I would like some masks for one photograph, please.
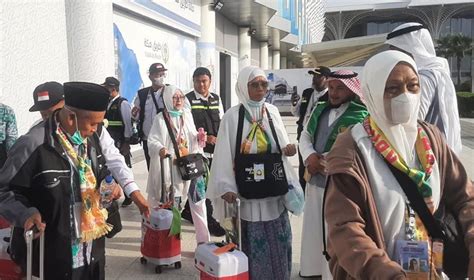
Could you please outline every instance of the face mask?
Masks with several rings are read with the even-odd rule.
[[[84,143],[84,138],[82,137],[78,128],[78,124],[77,115],[72,111],[66,108],[68,110],[72,113],[74,114],[76,130],[73,135],[70,136],[70,141],[75,145],[80,145]]]
[[[418,103],[419,94],[415,94],[409,92],[398,95],[397,97],[391,99],[391,120],[393,124],[403,124],[408,122],[413,115],[416,107]]]
[[[164,77],[157,77],[159,78],[155,78],[153,79],[153,83],[155,86],[159,86],[160,87],[164,85]]]
[[[249,99],[247,103],[248,103],[249,107],[260,108],[265,102],[265,98],[261,99],[263,100],[257,101],[251,100]]]

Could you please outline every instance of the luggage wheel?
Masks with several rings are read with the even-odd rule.
[[[147,259],[145,257],[141,257],[140,259],[140,263],[143,265],[147,264]]]
[[[179,261],[174,264],[175,268],[176,269],[180,269],[182,266],[180,261]]]
[[[162,272],[162,267],[159,265],[158,264],[155,268],[155,272],[158,274],[161,274]]]

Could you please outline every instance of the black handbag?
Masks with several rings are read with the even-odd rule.
[[[176,141],[175,136],[171,127],[168,113],[165,108],[163,112],[163,116],[167,127],[168,132],[172,141],[176,156],[176,160],[178,168],[182,179],[186,181],[194,179],[199,177],[206,173],[206,164],[205,159],[203,155],[198,153],[193,154],[189,154],[185,156],[180,156],[178,146]]]
[[[288,184],[283,164],[281,150],[272,119],[267,109],[266,110],[272,134],[277,146],[279,153],[272,153],[268,150],[267,153],[257,154],[242,154],[240,150],[242,139],[243,122],[244,118],[245,109],[242,105],[239,110],[239,117],[235,153],[234,165],[235,177],[239,193],[243,197],[247,199],[257,199],[285,195],[288,191]],[[263,178],[260,180],[255,180],[256,165],[263,166]]]
[[[464,241],[464,234],[457,218],[446,205],[440,203],[437,211],[432,215],[418,190],[417,186],[407,175],[390,164],[386,163],[389,167],[405,193],[409,201],[411,206],[419,216],[422,222],[428,231],[429,236],[433,239],[437,239],[442,240],[444,244],[443,257],[443,272],[451,279],[462,279],[467,278],[469,259],[469,253]]]
[[[113,227],[111,231],[106,234],[107,239],[108,238],[112,238],[113,237],[122,230],[122,226],[120,213],[119,210],[119,206],[116,200],[114,200],[111,205],[107,208],[108,213],[108,217],[106,221],[108,223],[112,225]]]

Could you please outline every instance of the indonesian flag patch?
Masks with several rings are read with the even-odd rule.
[[[49,100],[49,92],[47,91],[42,91],[44,92],[39,92],[38,95],[38,101],[45,101]]]

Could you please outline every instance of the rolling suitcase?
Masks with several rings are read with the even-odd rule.
[[[32,266],[33,262],[33,242],[34,234],[35,230],[29,230],[25,232],[25,238],[27,250],[26,276],[26,280],[44,280],[44,250],[45,236],[44,232],[40,234],[39,243],[40,241],[39,250],[39,277],[33,276],[33,270]]]
[[[238,198],[235,203],[231,204],[225,203],[225,219],[223,223],[226,231],[226,242],[215,243],[215,242],[199,245],[196,250],[195,255],[195,266],[200,272],[200,279],[203,280],[249,280],[248,265],[248,257],[240,250],[241,242],[240,205],[240,201]]]
[[[9,254],[9,250],[11,234],[11,229],[8,225],[8,227],[0,229],[0,280],[21,280],[21,269],[11,258]]]
[[[173,219],[173,213],[172,209],[175,203],[173,182],[174,182],[172,171],[171,176],[170,194],[168,196],[166,189],[166,184],[164,178],[164,169],[161,168],[162,188],[160,206],[156,208],[151,208],[149,220],[143,217],[142,222],[142,229],[141,252],[142,256],[140,260],[143,265],[149,262],[155,265],[155,273],[162,273],[162,267],[172,265],[177,269],[181,268],[181,241],[179,235],[170,235],[170,232]],[[170,167],[172,163],[171,156],[168,156]],[[161,166],[163,166],[164,160],[161,158]]]

